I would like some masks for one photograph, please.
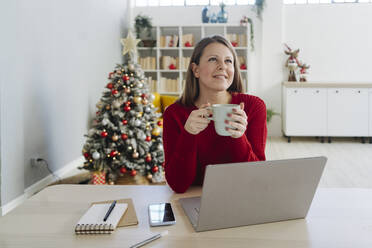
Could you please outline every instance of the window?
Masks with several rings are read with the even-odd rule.
[[[283,3],[286,4],[329,4],[346,3],[371,3],[372,1],[372,0],[283,0]]]
[[[135,0],[135,6],[138,7],[159,6],[196,6],[215,5],[219,5],[222,1],[227,5],[253,5],[255,2],[255,0]]]

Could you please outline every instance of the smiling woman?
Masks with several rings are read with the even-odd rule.
[[[168,184],[175,192],[183,193],[193,184],[199,185],[203,182],[206,165],[215,164],[265,160],[265,148],[267,132],[266,121],[266,110],[265,103],[258,97],[242,93],[242,84],[237,56],[230,42],[223,37],[218,36],[206,37],[197,44],[194,50],[189,63],[184,91],[180,98],[166,109],[163,116],[164,120],[163,140],[165,160],[165,174]],[[211,108],[223,104],[230,106],[234,104],[232,112],[225,113],[222,119],[214,122],[221,122],[226,124],[226,136],[218,135],[214,127],[210,122]]]

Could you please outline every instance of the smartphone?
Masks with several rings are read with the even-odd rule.
[[[152,226],[156,226],[171,225],[176,223],[175,217],[170,203],[160,203],[156,204],[150,204],[148,208],[149,212],[149,217],[150,225]]]

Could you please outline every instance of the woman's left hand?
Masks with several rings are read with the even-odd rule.
[[[247,120],[247,116],[244,110],[244,102],[240,102],[240,109],[233,109],[233,113],[229,113],[228,116],[231,119],[224,122],[233,128],[226,128],[226,129],[231,135],[231,137],[236,138],[240,138],[245,133],[247,126],[248,122]]]

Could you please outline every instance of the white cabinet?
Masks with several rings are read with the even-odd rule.
[[[348,88],[328,88],[328,136],[345,136],[368,137],[368,120],[369,116],[368,111],[368,89]]]
[[[285,134],[288,136],[326,136],[327,130],[327,113],[326,109],[327,99],[327,93],[326,89],[312,88],[289,88],[285,91],[286,97],[285,106]]]
[[[153,31],[157,40],[156,47],[138,47],[139,57],[139,62],[144,70],[146,78],[149,78],[151,90],[166,94],[181,94],[186,78],[187,69],[195,44],[205,37],[218,34],[223,36],[230,40],[236,51],[241,67],[241,72],[243,84],[243,91],[246,92],[248,87],[248,53],[250,48],[249,39],[249,26],[244,26],[224,24],[204,24],[200,25],[178,26],[156,26]]]
[[[370,137],[370,142],[372,142],[372,84],[352,84],[320,83],[308,83],[284,82],[282,94],[283,132],[288,138],[289,143],[291,136],[320,136],[322,141],[327,137],[330,143],[330,137],[362,137],[362,142],[364,142],[364,137]]]

